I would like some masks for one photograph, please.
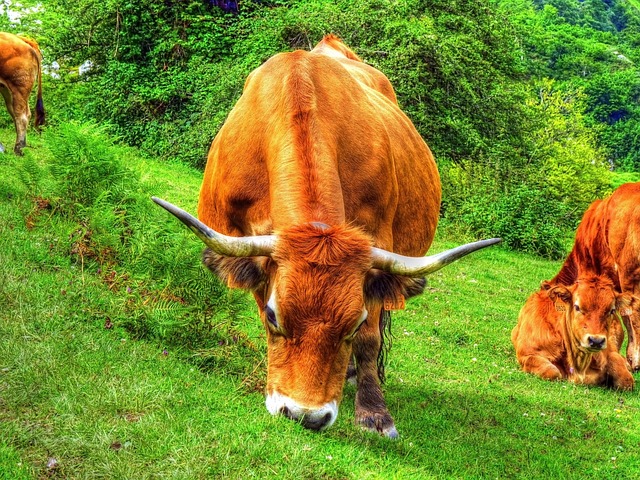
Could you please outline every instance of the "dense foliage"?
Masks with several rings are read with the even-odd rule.
[[[241,1],[239,15],[228,14],[205,0],[141,1],[52,0],[23,17],[21,27],[39,40],[48,59],[60,63],[59,80],[48,82],[50,117],[59,122],[75,119],[97,121],[122,140],[161,158],[178,159],[199,167],[204,164],[207,148],[241,91],[246,74],[276,52],[311,47],[328,31],[340,35],[364,60],[385,72],[394,84],[401,104],[436,155],[444,183],[443,217],[447,224],[475,235],[500,235],[509,246],[559,258],[564,254],[567,237],[591,201],[610,192],[609,170],[640,171],[640,125],[638,57],[640,10],[629,0],[489,0],[453,2],[438,0]],[[84,74],[78,74],[79,65],[91,66]]]

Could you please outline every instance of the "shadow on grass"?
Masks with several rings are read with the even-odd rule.
[[[640,452],[637,433],[629,434],[629,426],[637,432],[637,395],[610,391],[594,392],[583,387],[550,384],[540,381],[535,390],[546,387],[550,390],[544,402],[526,395],[508,394],[501,385],[492,392],[487,389],[470,392],[468,386],[458,389],[440,385],[413,387],[397,384],[387,388],[386,397],[401,437],[399,441],[390,441],[362,431],[362,439],[374,464],[368,467],[398,464],[409,474],[413,472],[455,478],[599,478],[610,476],[617,478],[636,478],[639,472],[636,460]],[[346,388],[341,414],[353,417],[355,389]],[[594,405],[602,406],[602,396],[608,411],[595,411],[590,408],[591,396],[598,397]],[[341,438],[345,442],[354,442],[353,436],[336,433],[334,438]]]

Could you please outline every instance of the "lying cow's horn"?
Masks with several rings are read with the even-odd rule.
[[[434,255],[423,257],[410,257],[401,255],[381,249],[372,247],[372,258],[374,268],[386,271],[390,273],[401,275],[418,277],[430,274],[463,257],[475,251],[501,242],[500,237],[466,244]]]
[[[275,235],[236,237],[228,236],[217,232],[207,226],[192,215],[170,203],[156,197],[152,197],[152,200],[172,214],[193,231],[197,237],[201,239],[205,244],[215,252],[221,255],[235,257],[266,256],[270,256],[273,251],[276,239]]]

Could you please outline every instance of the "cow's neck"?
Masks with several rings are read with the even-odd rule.
[[[567,356],[567,370],[569,380],[579,383],[583,383],[585,374],[592,360],[593,354],[582,350],[578,347],[578,341],[573,335],[571,331],[571,311],[569,310],[563,315],[563,329],[562,333],[564,346]]]
[[[271,192],[270,199],[274,225],[276,229],[315,221],[333,225],[345,223],[345,213],[341,183],[335,166],[327,165],[324,161],[309,157],[296,158],[287,162],[281,162],[270,171]]]

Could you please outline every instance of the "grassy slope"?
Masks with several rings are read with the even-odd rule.
[[[261,393],[250,387],[223,362],[215,369],[196,369],[187,348],[165,351],[163,342],[134,340],[124,328],[105,329],[105,312],[115,312],[124,302],[122,290],[114,291],[89,268],[81,270],[57,244],[72,227],[59,218],[40,219],[33,230],[26,229],[25,216],[34,208],[24,185],[16,177],[20,160],[10,154],[0,157],[3,173],[0,183],[0,479],[27,478],[332,478],[637,478],[640,474],[640,400],[637,392],[622,393],[561,383],[548,383],[519,372],[508,337],[521,304],[542,279],[551,277],[560,264],[494,248],[463,260],[430,277],[428,291],[393,318],[395,339],[387,371],[386,397],[402,438],[394,443],[359,431],[353,424],[354,387],[347,386],[339,418],[330,431],[314,434],[285,419],[268,416]],[[131,167],[142,173],[144,182],[152,191],[193,211],[201,174],[190,169],[131,158]],[[241,296],[233,317],[247,337],[263,349],[265,339],[248,296]],[[26,154],[39,157],[47,148],[40,139],[31,140],[37,146]],[[453,247],[452,242],[439,238],[433,251]],[[0,140],[11,145],[10,132],[0,131]],[[257,375],[264,377],[264,366],[256,362]]]

